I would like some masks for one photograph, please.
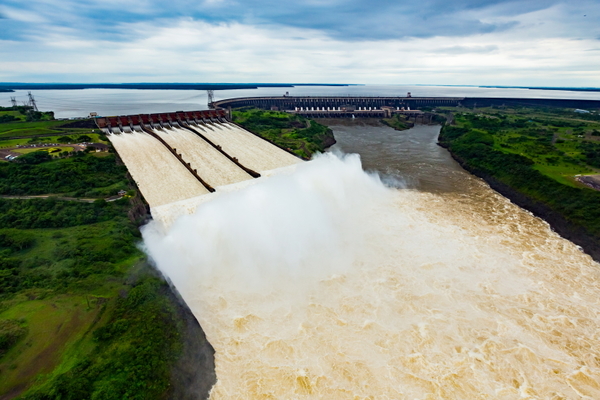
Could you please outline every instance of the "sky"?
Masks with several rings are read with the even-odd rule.
[[[490,85],[600,87],[600,0],[462,0],[294,0],[78,0],[0,0],[0,82],[71,82],[94,83],[143,82],[213,82],[405,84]]]

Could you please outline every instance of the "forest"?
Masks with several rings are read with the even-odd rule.
[[[579,174],[595,175],[599,173],[600,145],[597,134],[600,124],[592,119],[582,120],[572,112],[565,111],[561,114],[543,112],[538,109],[476,110],[453,109],[454,123],[443,127],[439,137],[440,144],[448,148],[454,157],[468,170],[485,179],[502,192],[505,187],[507,197],[514,199],[522,198],[523,206],[531,209],[556,227],[564,225],[560,233],[572,240],[597,257],[600,240],[600,192],[584,186],[575,179]]]
[[[100,157],[82,152],[76,153],[73,157],[47,162],[52,158],[46,151],[28,153],[16,159],[20,162],[0,163],[0,195],[70,194],[78,198],[90,194],[93,198],[95,192],[102,192],[101,188],[111,188],[105,196],[116,194],[119,189],[127,189],[126,166],[116,164],[116,156],[112,154],[104,157]]]
[[[40,151],[21,155],[21,162],[0,162],[0,214],[0,396],[23,399],[164,399],[172,388],[174,365],[182,355],[184,321],[180,317],[179,305],[167,284],[147,263],[137,244],[141,239],[138,226],[141,221],[132,221],[128,216],[133,200],[140,196],[126,176],[126,168],[118,164],[114,154],[79,153],[59,160]],[[106,201],[105,197],[125,188],[129,195],[115,201]],[[56,195],[95,198],[86,202],[60,199]],[[6,197],[40,194],[51,195],[47,198],[23,199]]]

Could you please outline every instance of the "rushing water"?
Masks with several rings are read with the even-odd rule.
[[[194,215],[179,218],[166,233],[158,224],[151,224],[143,231],[147,250],[178,288],[200,322],[216,352],[217,383],[210,396],[216,399],[600,399],[600,267],[571,243],[552,232],[547,225],[491,190],[486,184],[461,170],[444,149],[435,144],[439,127],[420,126],[404,132],[357,123],[333,128],[341,151],[360,153],[365,169],[380,171],[386,188],[377,176],[363,173],[358,156],[324,155],[309,163],[201,205]]]

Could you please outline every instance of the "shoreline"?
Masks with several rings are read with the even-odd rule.
[[[530,198],[511,187],[499,181],[492,176],[469,167],[462,159],[449,150],[450,147],[438,141],[438,145],[446,149],[452,157],[464,170],[477,177],[483,180],[494,190],[509,200],[516,205],[530,212],[535,216],[542,219],[550,225],[551,229],[562,237],[572,242],[579,247],[595,261],[600,263],[600,244],[596,238],[585,231],[585,229],[570,222],[561,214],[554,211],[547,206]]]

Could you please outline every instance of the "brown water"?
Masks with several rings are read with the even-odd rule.
[[[471,190],[473,183],[471,176],[454,161],[447,150],[437,145],[437,138],[439,134],[440,126],[436,125],[420,125],[405,131],[399,131],[377,124],[372,121],[348,120],[342,125],[332,125],[337,143],[329,151],[341,150],[346,153],[356,153],[361,155],[364,169],[368,171],[376,171],[381,174],[384,179],[389,178],[389,184],[397,183],[407,187],[429,192],[439,193],[448,192],[467,192]],[[326,122],[336,123],[335,119]]]
[[[299,166],[295,172],[271,178],[236,193],[230,193],[201,206],[194,215],[180,218],[166,234],[151,224],[143,232],[149,252],[182,293],[215,348],[218,381],[211,394],[212,399],[600,399],[600,272],[598,265],[574,245],[553,233],[545,223],[519,208],[464,171],[435,143],[439,127],[420,127],[402,132],[375,126],[334,126],[338,149],[360,153],[365,168],[384,172],[383,180],[402,189],[387,189],[377,179],[362,173],[357,158],[339,159],[329,155]]]

